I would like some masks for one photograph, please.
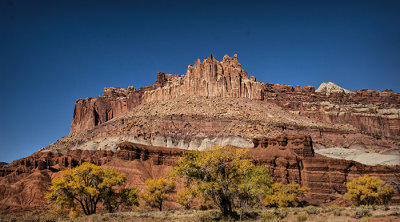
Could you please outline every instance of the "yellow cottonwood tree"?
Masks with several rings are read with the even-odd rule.
[[[355,205],[365,205],[384,204],[388,203],[392,197],[394,193],[394,189],[388,184],[379,178],[374,176],[370,176],[367,174],[364,175],[359,177],[346,184],[348,191],[345,195],[345,199],[346,198],[353,201]]]
[[[178,203],[183,206],[186,210],[189,210],[191,207],[192,202],[193,202],[196,197],[197,196],[196,191],[193,187],[187,187],[180,190],[178,190],[176,198]]]
[[[265,198],[262,202],[265,206],[270,207],[290,207],[302,205],[302,201],[309,189],[308,187],[300,187],[300,185],[294,182],[285,185],[280,183],[274,183]]]
[[[224,216],[230,215],[234,214],[233,208],[236,201],[240,203],[242,210],[254,198],[266,191],[272,183],[267,170],[265,167],[256,167],[247,153],[249,149],[229,147],[224,147],[216,145],[203,151],[193,151],[185,153],[173,170],[173,175],[184,179],[186,185],[194,184],[198,194],[206,199],[211,199],[214,204],[220,209]]]
[[[90,163],[86,162],[81,165],[72,169],[65,170],[61,173],[61,177],[53,179],[49,194],[48,192],[45,197],[62,208],[69,208],[72,210],[76,210],[76,205],[80,206],[85,214],[88,215],[96,213],[97,205],[100,201],[106,206],[115,206],[116,202],[116,199],[111,197],[113,194],[114,196],[118,193],[112,188],[115,186],[121,185],[126,181],[126,177],[122,174],[112,169],[105,169]],[[136,203],[131,198],[135,198],[134,191],[129,192],[125,191],[120,195],[124,195],[124,197],[120,196],[121,200],[127,200],[128,205]],[[109,202],[113,199],[115,202]]]
[[[162,211],[163,201],[167,198],[169,194],[173,192],[175,188],[175,182],[169,179],[161,178],[155,178],[153,179],[148,179],[145,181],[145,185],[144,189],[145,191],[142,197],[145,201],[148,206],[152,207],[157,208],[161,211]]]

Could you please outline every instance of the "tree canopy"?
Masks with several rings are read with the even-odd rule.
[[[275,183],[273,184],[271,189],[269,190],[262,203],[266,206],[269,207],[289,207],[300,206],[302,205],[302,201],[309,189],[308,187],[300,187],[300,185],[294,182],[285,185],[280,183]]]
[[[176,185],[175,182],[169,179],[163,178],[155,178],[151,179],[146,179],[145,184],[143,198],[148,206],[156,208],[158,208],[161,212],[164,200],[168,197],[168,195],[174,191]]]
[[[196,190],[194,189],[192,189],[194,188],[190,186],[179,190],[178,190],[176,198],[176,201],[187,210],[191,209],[191,205],[194,200],[197,196]]]
[[[354,205],[365,205],[384,204],[388,203],[392,197],[394,193],[394,189],[388,184],[379,178],[374,176],[370,176],[366,174],[351,181],[346,184],[348,191],[345,195],[345,198],[352,200],[354,203]]]
[[[125,202],[128,204],[137,204],[137,193],[136,189],[126,189],[119,193],[114,188],[114,186],[122,185],[126,181],[126,177],[122,174],[113,169],[105,169],[90,163],[86,162],[79,166],[62,172],[61,173],[61,177],[52,179],[51,191],[45,195],[50,201],[63,208],[76,209],[76,205],[80,206],[85,215],[96,213],[97,203],[102,202],[109,211],[116,209],[120,203]]]
[[[186,186],[194,186],[201,195],[211,199],[216,206],[221,210],[224,215],[229,215],[233,213],[233,209],[235,202],[239,203],[243,207],[253,199],[265,193],[272,183],[267,170],[265,167],[256,167],[251,158],[247,155],[249,149],[229,147],[223,147],[218,145],[201,151],[196,151],[186,152],[174,168],[173,175],[178,176],[184,179]]]

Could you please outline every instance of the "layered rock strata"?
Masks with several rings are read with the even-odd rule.
[[[89,162],[116,169],[127,176],[127,186],[143,187],[145,179],[164,176],[170,172],[178,159],[186,150],[159,147],[123,142],[118,145],[118,151],[94,151],[70,150],[65,154],[49,152],[38,152],[28,157],[20,159],[0,168],[0,212],[7,212],[40,211],[47,210],[42,206],[48,206],[43,196],[50,185],[51,178],[58,176],[60,171],[69,168],[79,165],[84,162]],[[256,164],[268,167],[271,175],[275,181],[286,183],[294,181],[304,186],[308,186],[311,190],[307,200],[310,204],[320,205],[339,200],[346,191],[345,183],[361,175],[366,174],[377,176],[392,184],[396,189],[396,194],[391,203],[400,204],[399,188],[400,182],[396,180],[396,173],[400,172],[400,166],[367,166],[356,162],[329,158],[314,153],[311,138],[307,136],[282,136],[275,138],[258,138],[254,139],[256,147],[249,151]],[[171,208],[179,207],[176,203],[171,202],[167,205]]]
[[[70,134],[36,153],[30,156],[0,167],[0,212],[9,212],[42,210],[45,202],[43,196],[52,178],[56,177],[61,170],[79,165],[83,162],[90,162],[107,167],[113,167],[128,176],[127,186],[135,186],[142,187],[147,178],[165,176],[170,170],[184,150],[171,148],[202,149],[216,144],[253,147],[249,152],[257,164],[267,166],[275,180],[286,183],[294,181],[311,188],[311,192],[308,202],[316,204],[328,203],[342,198],[346,182],[358,176],[366,173],[380,177],[398,188],[399,183],[395,178],[395,174],[400,172],[400,166],[368,166],[352,161],[328,158],[314,152],[314,148],[338,147],[343,148],[362,148],[364,152],[396,152],[400,145],[400,94],[389,90],[382,91],[358,90],[353,93],[331,84],[324,85],[318,90],[311,86],[304,87],[257,82],[255,78],[249,76],[241,67],[236,56],[231,57],[225,56],[220,63],[212,56],[189,66],[185,75],[174,75],[158,72],[155,84],[139,89],[132,87],[124,88],[105,88],[101,97],[76,100]],[[399,203],[398,191],[392,203]],[[170,202],[171,207],[177,207],[176,203]]]
[[[75,103],[75,105],[71,127],[71,133],[83,130],[91,129],[98,125],[106,122],[134,108],[143,103],[143,96],[146,91],[151,91],[165,85],[166,81],[172,81],[163,73],[158,73],[156,82],[152,85],[138,89],[131,87],[127,89],[111,87],[105,89],[104,87],[103,96],[95,98],[78,99]]]
[[[263,84],[256,81],[254,77],[249,78],[247,73],[242,69],[236,54],[234,57],[225,56],[221,62],[217,61],[212,55],[202,62],[198,59],[193,66],[189,66],[185,75],[177,75],[165,74],[161,72],[158,73],[156,83],[153,85],[139,89],[135,89],[105,88],[102,97],[82,99],[76,101],[71,129],[71,133],[86,129],[90,129],[115,117],[122,113],[132,109],[142,103],[166,100],[186,96],[223,97],[258,99],[263,99],[262,88],[263,90]]]
[[[400,94],[389,90],[381,91],[365,90],[358,90],[354,93],[344,89],[332,83],[322,84],[318,90],[311,86],[303,86],[305,87],[256,82],[255,77],[248,77],[248,74],[242,69],[236,54],[234,57],[225,56],[220,63],[212,56],[189,66],[185,75],[175,75],[158,73],[156,83],[150,86],[138,89],[105,88],[103,96],[95,98],[82,99],[76,101],[71,129],[71,133],[91,129],[135,108],[141,104],[170,100],[176,98],[192,96],[203,97],[243,98],[257,100],[263,100],[275,103],[284,109],[298,115],[320,120],[329,123],[350,124],[356,128],[362,133],[375,138],[375,140],[387,139],[399,144],[400,140]],[[320,137],[330,133],[321,129]],[[333,141],[332,146],[336,146]]]
[[[328,95],[316,93],[313,87],[308,87],[305,92],[304,88],[275,84],[267,84],[264,93],[264,98],[268,101],[274,102],[283,108],[296,114],[323,121],[330,123],[336,123],[349,124],[360,130],[363,133],[374,137],[378,140],[383,139],[390,139],[398,142],[400,139],[400,93],[395,93],[391,90],[386,90],[382,92],[363,89],[364,90],[358,90],[354,93],[332,93]]]

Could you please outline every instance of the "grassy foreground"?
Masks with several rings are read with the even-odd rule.
[[[363,221],[400,221],[400,206],[349,207],[330,206],[328,207],[311,207],[299,208],[263,209],[254,209],[249,211],[242,219],[244,221],[314,221],[328,222]],[[24,216],[16,217],[9,215],[4,215],[0,216],[0,221],[49,221],[73,221],[80,222],[115,221],[158,221],[162,222],[171,221],[185,222],[192,221],[219,221],[224,220],[233,221],[236,219],[230,218],[221,218],[221,214],[216,210],[199,211],[195,210],[154,211],[138,211],[111,213],[96,214],[88,216],[82,216],[74,219],[62,218],[57,218],[50,214]]]

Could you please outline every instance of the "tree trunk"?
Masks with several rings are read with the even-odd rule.
[[[221,201],[220,206],[222,213],[225,216],[232,215],[233,211],[232,213],[231,201],[226,197],[221,197]]]

